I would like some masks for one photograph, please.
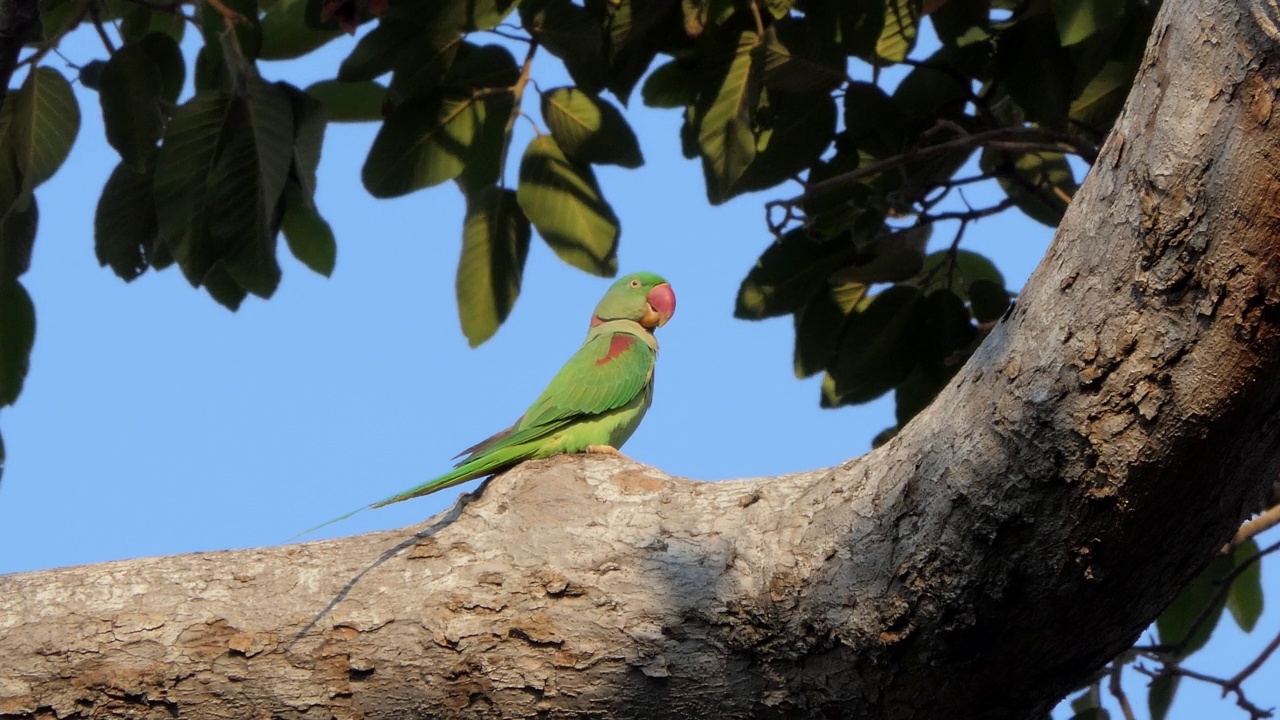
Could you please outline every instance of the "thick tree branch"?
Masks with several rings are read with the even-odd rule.
[[[1279,192],[1280,134],[1271,129],[1280,77],[1277,48],[1241,0],[1167,0],[1129,103],[1021,299],[937,400],[883,448],[835,468],[776,478],[698,484],[615,458],[573,457],[523,464],[425,528],[273,549],[138,560],[0,578],[0,714],[153,717],[716,717],[1039,718],[1066,692],[1128,646],[1261,502],[1280,469],[1280,217],[1270,211]]]

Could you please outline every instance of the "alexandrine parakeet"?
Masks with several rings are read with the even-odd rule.
[[[585,342],[553,378],[547,387],[514,425],[462,452],[465,456],[450,472],[367,507],[375,508],[436,492],[460,483],[498,473],[524,461],[564,453],[595,452],[615,453],[636,429],[652,401],[654,368],[659,346],[653,332],[673,316],[677,300],[671,287],[661,276],[641,271],[621,278],[610,287],[593,312]],[[353,515],[356,511],[316,527],[321,527]]]

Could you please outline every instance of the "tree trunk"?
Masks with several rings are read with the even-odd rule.
[[[1280,80],[1276,18],[1240,0],[1166,0],[1128,106],[1019,302],[935,403],[885,447],[833,469],[774,478],[698,484],[612,457],[565,457],[522,465],[422,528],[272,549],[139,560],[0,577],[0,713],[22,717],[709,717],[1040,718],[1072,686],[1130,644],[1261,500],[1277,475],[1280,395],[1280,177],[1280,134],[1269,129]]]

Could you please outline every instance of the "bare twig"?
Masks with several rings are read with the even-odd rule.
[[[1245,559],[1220,581],[1218,590],[1196,619],[1191,625],[1184,637],[1175,643],[1166,643],[1144,646],[1135,646],[1134,650],[1143,653],[1157,655],[1181,653],[1190,639],[1194,637],[1228,592],[1234,580],[1252,565],[1265,556],[1280,549],[1280,541],[1261,550],[1256,554]]]
[[[1126,720],[1136,720],[1135,715],[1121,684],[1121,674],[1125,663],[1113,661],[1110,667],[1110,675],[1109,690],[1112,695],[1117,701]]]
[[[1266,661],[1280,646],[1280,634],[1277,634],[1268,645],[1253,661],[1234,676],[1225,682],[1223,689],[1224,695],[1229,691],[1239,692],[1241,683],[1260,668]]]
[[[513,100],[513,105],[511,113],[508,117],[504,131],[504,136],[502,148],[500,155],[500,185],[505,186],[505,175],[507,160],[516,119],[522,114],[521,107],[524,90],[530,80],[532,63],[539,45],[536,40],[531,40],[522,67],[520,76],[510,90]]]
[[[1277,504],[1247,522],[1239,528],[1233,537],[1221,550],[1221,554],[1230,554],[1237,548],[1258,535],[1280,524],[1280,504]]]
[[[92,4],[92,0],[82,0],[77,11],[67,24],[58,30],[55,36],[40,45],[36,50],[21,61],[16,66],[29,65],[35,67],[48,53],[57,48],[63,38],[83,20]],[[5,87],[7,88],[8,83],[6,78]]]
[[[1236,704],[1250,715],[1250,720],[1262,720],[1273,717],[1273,711],[1263,709],[1251,702],[1239,687],[1227,687],[1229,681],[1175,665],[1164,665],[1158,670],[1151,670],[1139,664],[1134,667],[1138,672],[1155,679],[1163,675],[1175,675],[1189,678],[1222,687],[1224,696],[1230,693],[1235,695]]]
[[[816,196],[841,190],[861,179],[901,167],[910,162],[927,159],[961,150],[983,147],[1012,152],[1049,152],[1072,153],[1091,161],[1096,155],[1096,149],[1083,144],[1070,135],[1041,128],[1001,128],[975,133],[967,133],[957,125],[948,122],[932,129],[926,135],[932,134],[942,127],[953,127],[964,134],[951,140],[912,149],[904,153],[869,164],[809,185],[801,195],[790,199],[771,201],[765,205],[767,214],[774,207],[795,207]]]
[[[761,38],[764,34],[764,30],[762,17],[757,0],[752,0],[749,5],[752,16],[754,20],[757,38]]]
[[[102,42],[109,55],[114,55],[116,48],[112,40],[106,32],[102,22],[97,2],[90,5],[89,13],[91,18],[91,23]]]

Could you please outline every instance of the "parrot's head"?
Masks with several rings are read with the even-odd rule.
[[[639,272],[622,277],[611,286],[595,309],[592,320],[592,326],[611,320],[626,319],[635,321],[651,331],[665,324],[675,312],[676,298],[670,285],[661,277],[653,273]]]

